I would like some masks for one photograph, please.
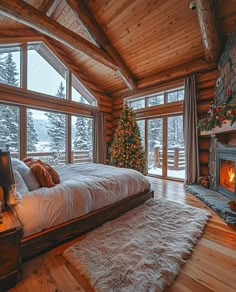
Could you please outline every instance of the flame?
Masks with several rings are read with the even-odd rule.
[[[235,177],[235,174],[233,168],[230,168],[230,170],[228,170],[229,178],[229,182],[233,182]]]

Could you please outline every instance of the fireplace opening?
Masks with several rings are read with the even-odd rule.
[[[222,144],[218,144],[216,150],[216,172],[215,179],[216,177],[215,184],[216,188],[214,189],[218,192],[232,200],[236,199],[236,178],[235,174],[236,168],[236,146],[226,146]]]
[[[228,190],[232,192],[234,192],[235,188],[235,165],[234,161],[221,159],[220,162],[220,175],[219,173],[220,179],[220,185]]]

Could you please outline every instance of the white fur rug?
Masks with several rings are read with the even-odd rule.
[[[91,286],[97,291],[163,291],[165,287],[169,286],[178,274],[183,264],[192,251],[194,245],[198,240],[202,233],[209,216],[207,211],[180,204],[175,202],[161,199],[152,199],[144,204],[109,222],[87,234],[86,238],[74,244],[64,251],[64,255],[70,263],[78,269],[80,273],[85,275],[90,282]]]

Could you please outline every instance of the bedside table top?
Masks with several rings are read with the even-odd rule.
[[[22,229],[21,226],[20,222],[17,219],[14,214],[11,210],[11,209],[7,207],[2,213],[2,222],[0,225],[0,235],[2,235],[9,232]]]

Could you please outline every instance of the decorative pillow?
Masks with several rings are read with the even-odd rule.
[[[60,177],[56,170],[50,165],[45,163],[43,164],[45,165],[43,165],[51,176],[53,181],[55,184],[59,184],[60,182]]]
[[[34,174],[28,166],[24,163],[18,159],[13,158],[11,159],[12,163],[13,169],[17,170],[20,174],[25,182],[30,192],[31,191],[35,190],[41,187],[40,186],[40,185],[36,178]]]
[[[39,164],[35,163],[37,164],[33,164],[31,167],[32,172],[34,173],[37,178],[38,181],[41,187],[48,187],[46,188],[54,187],[55,185],[53,181],[51,176],[44,166],[38,163]]]
[[[52,177],[52,181],[56,184],[60,183],[60,177],[59,175],[54,168],[50,165],[46,163],[45,163],[41,160],[34,160],[33,158],[27,157],[29,158],[24,158],[23,160],[25,164],[29,167],[31,167],[36,164],[38,164],[43,165],[48,172],[51,176]]]

